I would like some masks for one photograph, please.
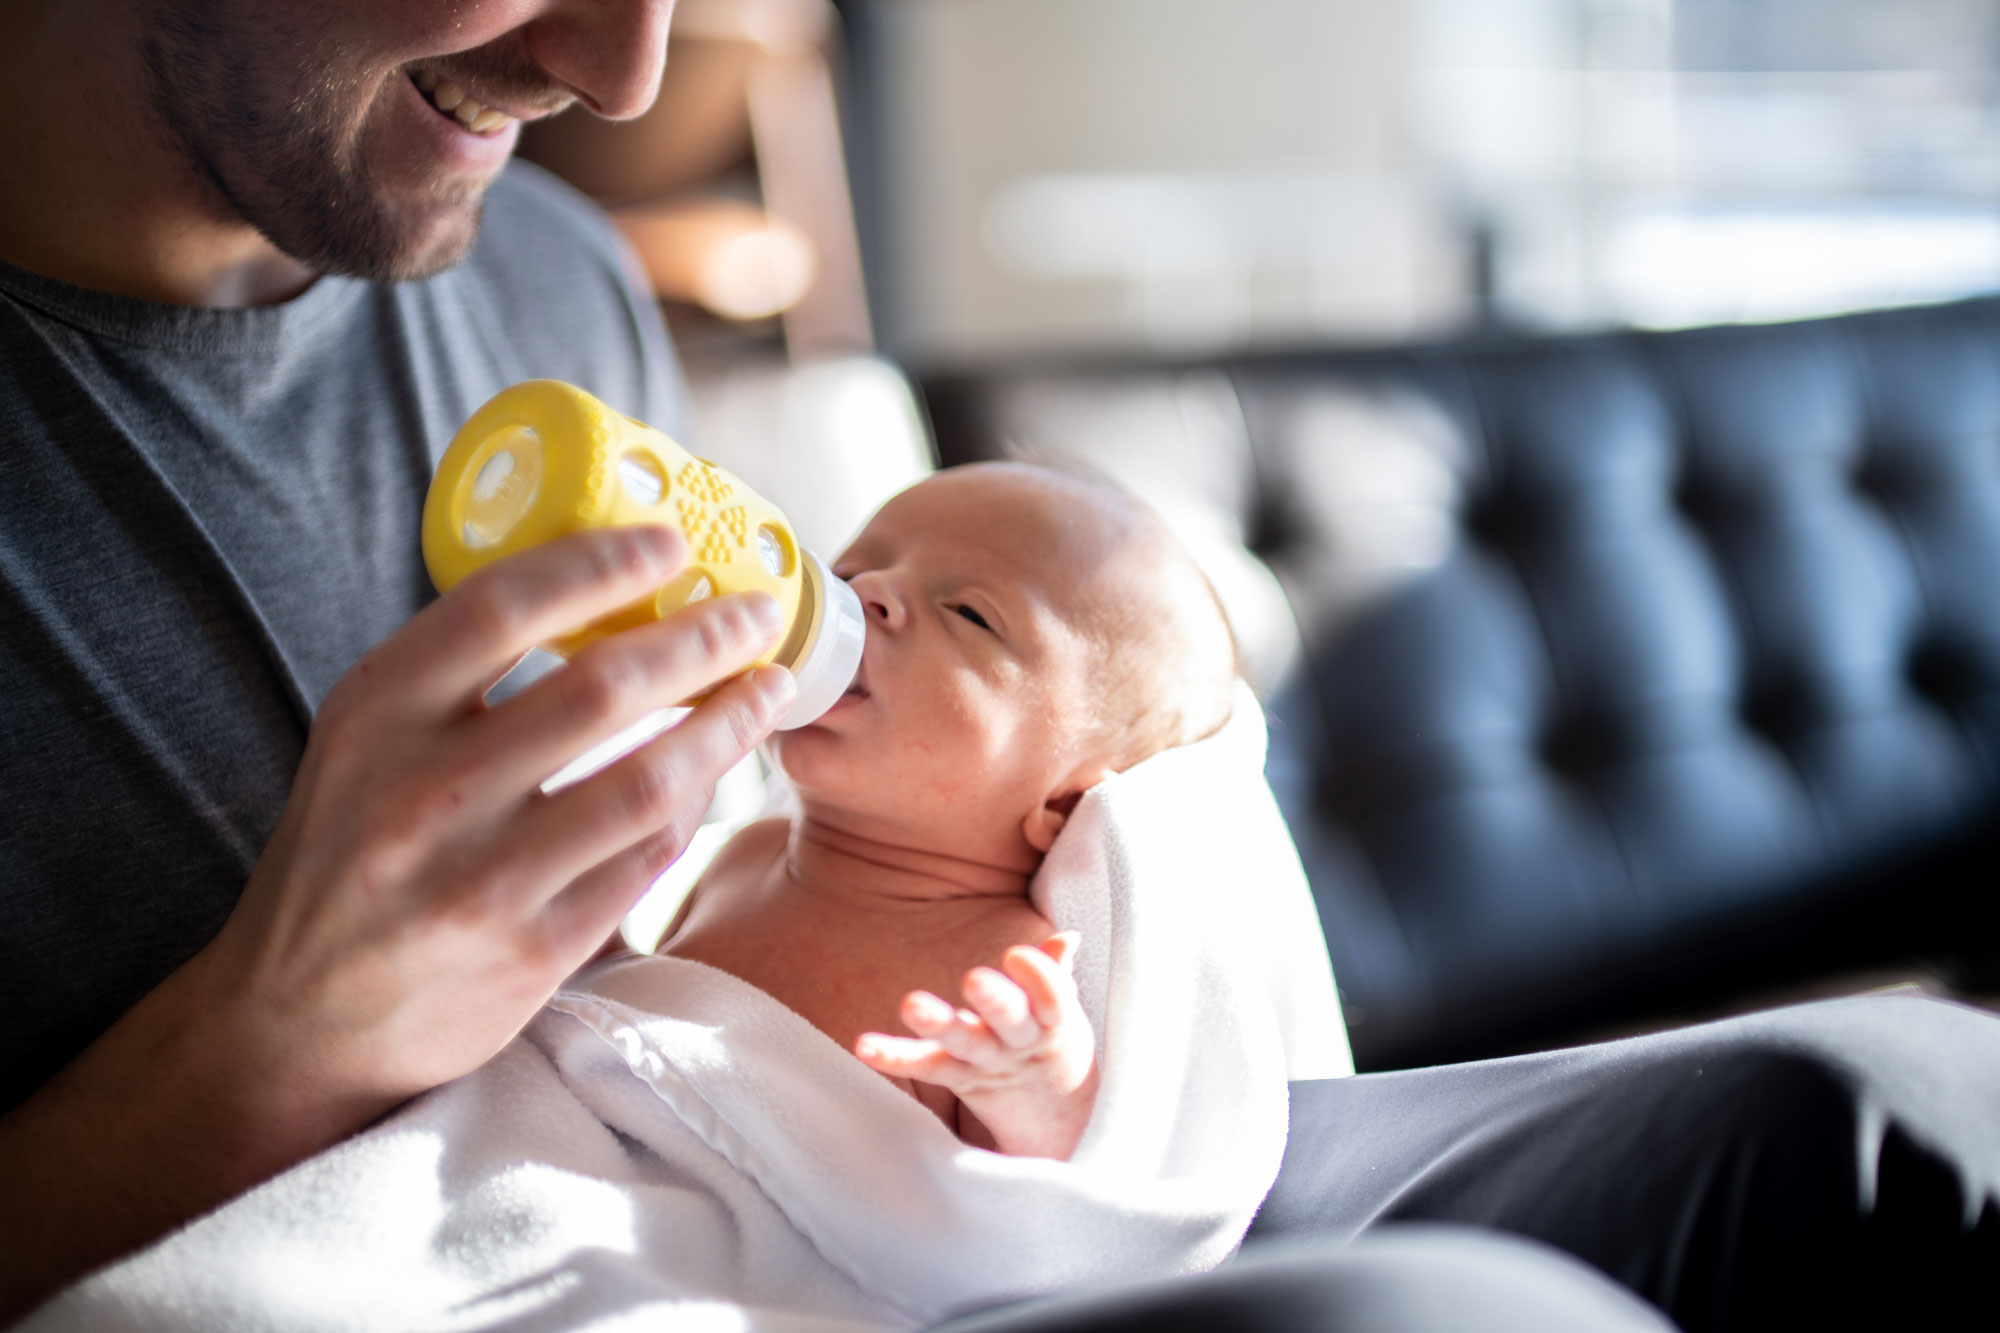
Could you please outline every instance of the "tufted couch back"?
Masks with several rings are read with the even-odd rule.
[[[1999,878],[1982,840],[2000,790],[2000,301],[1784,325],[1242,358],[1218,365],[1076,367],[935,380],[926,389],[946,462],[1018,451],[1085,458],[1129,481],[1210,551],[1223,531],[1272,570],[1297,617],[1297,641],[1261,631],[1250,652],[1274,711],[1273,777],[1309,870],[1364,1067],[1473,1055],[1584,1033],[1599,1025],[1766,988],[1816,969],[1986,945]]]

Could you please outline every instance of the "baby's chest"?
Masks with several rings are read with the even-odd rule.
[[[776,920],[771,913],[717,913],[705,920],[692,920],[664,951],[723,969],[772,995],[847,1050],[866,1031],[910,1036],[898,1015],[905,997],[914,990],[926,990],[957,1006],[963,1004],[962,985],[966,971],[976,966],[997,966],[1008,946],[1037,943],[1050,932],[1046,922],[1024,904],[1021,911],[979,920],[897,928],[874,921],[802,916]]]

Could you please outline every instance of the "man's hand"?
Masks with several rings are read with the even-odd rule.
[[[0,1323],[75,1276],[348,1134],[409,1096],[476,1068],[515,1035],[569,973],[590,958],[637,896],[686,846],[716,780],[771,728],[792,694],[789,673],[769,667],[724,684],[674,728],[593,776],[546,797],[539,785],[570,759],[641,717],[741,670],[777,637],[779,610],[768,596],[718,598],[590,646],[566,666],[491,709],[482,695],[532,645],[612,612],[668,580],[686,562],[686,541],[666,528],[581,533],[495,563],[464,581],[361,660],[323,703],[280,824],[219,936],[0,1125],[0,1232],[12,1238],[0,1262]]]
[[[1019,946],[1006,951],[999,970],[981,967],[968,970],[961,986],[967,1009],[958,1010],[928,991],[912,991],[902,1002],[901,1017],[916,1039],[867,1032],[857,1039],[855,1053],[866,1064],[885,1075],[933,1083],[950,1090],[985,1129],[997,1151],[1013,1155],[1067,1159],[1081,1138],[1092,1111],[1098,1082],[1092,1030],[1080,1004],[1069,968],[1078,937],[1067,931],[1051,937],[1038,948]]]
[[[589,958],[642,890],[679,855],[698,824],[715,781],[770,729],[789,693],[787,673],[774,669],[726,685],[671,731],[592,777],[545,798],[539,784],[579,753],[652,711],[699,691],[768,648],[781,627],[771,598],[712,598],[669,620],[611,637],[494,709],[481,704],[482,693],[531,646],[625,604],[669,579],[686,561],[686,543],[669,529],[649,528],[574,537],[481,570],[362,661],[332,692],[318,716],[287,810],[232,917],[204,959],[220,1003],[238,1016],[231,1039],[269,1062],[298,1063],[288,1052],[303,1040],[314,1052],[288,1084],[319,1100],[328,1093],[390,1103],[471,1070],[504,1045],[571,971]]]

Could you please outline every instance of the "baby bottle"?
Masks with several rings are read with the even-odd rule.
[[[798,692],[778,728],[799,728],[820,716],[844,693],[858,671],[866,622],[859,599],[818,557],[800,547],[784,514],[733,476],[573,385],[534,379],[506,388],[474,413],[449,444],[429,489],[422,519],[422,546],[429,573],[441,592],[492,560],[581,529],[651,522],[674,525],[685,535],[692,555],[685,569],[659,590],[542,647],[565,658],[596,639],[664,616],[712,595],[763,589],[778,599],[788,630],[756,664],[776,662],[793,672]]]

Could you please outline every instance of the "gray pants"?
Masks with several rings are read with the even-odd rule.
[[[953,1326],[982,1333],[1069,1333],[1210,1328],[1386,1333],[1659,1329],[1658,1316],[1626,1293],[1636,1293],[1689,1330],[1873,1329],[2000,1325],[2000,1017],[1916,996],[1831,1001],[1608,1044],[1492,1061],[1293,1085],[1291,1136],[1283,1169],[1237,1263],[1201,1278],[1075,1296],[987,1313]]]
[[[1665,1321],[1642,1303],[1569,1256],[1522,1240],[1460,1228],[1390,1226],[1347,1243],[1322,1240],[1262,1245],[1220,1270],[1190,1279],[1147,1283],[1013,1305],[955,1321],[930,1333],[1445,1333],[1671,1333]]]
[[[1692,1330],[1946,1326],[1946,1316],[1979,1309],[1987,1326],[2000,1325],[2000,1017],[1938,1000],[1900,996],[1831,1001],[1580,1049],[1294,1086],[1292,1134],[1284,1168],[1252,1231],[1252,1243],[1279,1237],[1346,1238],[1383,1223],[1420,1221],[1468,1224],[1530,1237],[1580,1257]]]

